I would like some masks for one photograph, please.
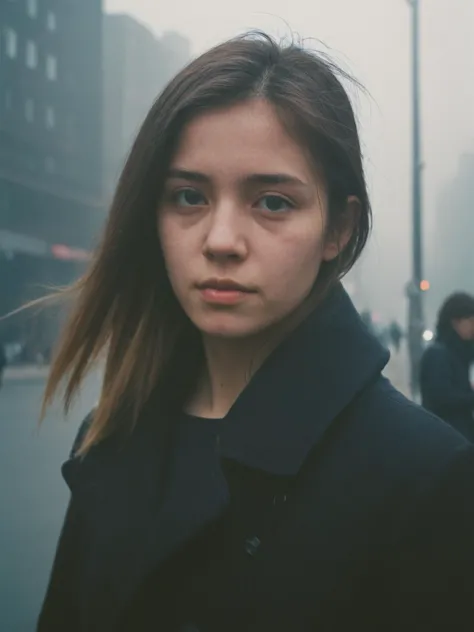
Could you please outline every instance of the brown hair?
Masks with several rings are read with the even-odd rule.
[[[356,196],[360,202],[360,209],[350,241],[335,261],[323,265],[318,281],[331,282],[346,273],[358,259],[369,235],[371,215],[363,168],[357,127],[351,103],[341,81],[348,77],[324,56],[305,50],[296,44],[280,45],[264,33],[251,33],[216,46],[192,62],[174,78],[155,102],[140,130],[121,175],[101,244],[88,271],[72,289],[78,296],[57,350],[46,389],[43,410],[48,406],[65,379],[64,405],[67,410],[85,375],[104,352],[106,361],[105,374],[100,400],[81,448],[82,453],[111,433],[121,423],[130,430],[153,393],[159,393],[164,405],[180,406],[194,385],[201,356],[200,336],[181,308],[171,288],[166,271],[156,229],[156,214],[171,158],[182,130],[188,121],[203,111],[258,97],[268,100],[310,153],[322,172],[329,201],[329,226],[336,230],[343,219],[348,196]]]

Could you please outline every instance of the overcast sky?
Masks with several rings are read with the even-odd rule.
[[[261,28],[278,35],[287,33],[291,29],[304,37],[319,39],[366,87],[372,97],[360,96],[356,102],[366,156],[376,227],[368,260],[362,271],[364,285],[370,287],[370,302],[383,316],[404,315],[403,288],[410,272],[410,185],[411,146],[410,129],[410,10],[407,0],[270,0],[237,0],[231,8],[226,0],[184,0],[172,3],[156,0],[104,0],[105,9],[110,12],[126,12],[145,22],[157,35],[166,30],[177,30],[191,39],[193,54],[197,54],[221,40],[251,28]],[[467,0],[421,0],[422,10],[423,150],[426,163],[424,189],[425,235],[428,246],[435,219],[436,201],[440,191],[455,174],[459,154],[474,150],[474,2]]]

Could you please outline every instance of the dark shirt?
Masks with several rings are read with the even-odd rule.
[[[146,632],[166,624],[166,632],[184,632],[201,629],[208,625],[212,605],[201,599],[199,595],[206,580],[207,567],[212,560],[222,556],[217,549],[221,548],[223,553],[225,526],[219,521],[207,526],[182,549],[171,555],[155,575],[149,578],[146,588],[139,593],[140,604],[134,603],[130,611],[132,620],[122,619],[123,630],[139,632]],[[217,501],[228,502],[228,489],[221,467],[218,452],[219,434],[226,420],[202,418],[183,413],[174,427],[170,460],[161,512],[164,522],[174,517],[178,523],[183,512],[190,511],[188,505],[193,503],[193,497],[189,494],[187,481],[197,472],[208,480],[208,491],[215,496]],[[137,612],[143,613],[143,621],[137,621]],[[156,621],[150,619],[156,614]]]

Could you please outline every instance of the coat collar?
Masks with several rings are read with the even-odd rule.
[[[319,307],[273,352],[256,373],[229,411],[220,439],[221,456],[275,475],[292,476],[297,474],[310,451],[322,438],[332,423],[366,386],[377,379],[388,362],[390,354],[367,329],[341,284],[338,284]],[[107,441],[91,451],[91,458],[86,457],[85,462],[89,460],[100,466],[141,451],[146,446],[154,446],[156,463],[156,445],[163,447],[163,430],[158,422],[159,412],[150,405],[142,421],[124,446],[118,450],[119,440]],[[66,463],[65,474],[69,474],[69,469],[81,469],[76,458]],[[90,415],[78,434],[79,442],[90,422]]]
[[[114,629],[124,609],[143,580],[167,558],[202,528],[224,514],[230,502],[226,481],[223,476],[209,478],[205,465],[183,471],[170,482],[176,487],[167,491],[173,502],[166,506],[159,490],[165,456],[164,424],[159,424],[158,413],[151,405],[126,444],[112,437],[91,450],[83,460],[73,457],[63,465],[63,474],[72,491],[72,498],[87,522],[94,559],[85,566],[83,579],[84,627],[100,620],[103,630]],[[221,457],[283,477],[296,475],[309,452],[321,440],[331,424],[365,387],[378,377],[388,359],[388,354],[366,330],[346,293],[339,285],[326,300],[265,362],[230,410],[220,438]]]
[[[227,417],[228,422],[221,437],[222,456],[233,459],[246,465],[280,475],[296,475],[310,451],[323,436],[333,421],[369,383],[378,377],[388,362],[389,354],[365,327],[342,285],[338,285],[319,308],[315,310],[267,360],[234,404]]]

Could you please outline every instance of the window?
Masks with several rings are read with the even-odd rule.
[[[52,55],[47,55],[46,62],[46,75],[49,81],[54,81],[57,79],[57,58]]]
[[[36,0],[26,0],[27,13],[31,18],[35,18],[37,16],[38,10],[38,1]]]
[[[31,123],[33,122],[35,113],[35,105],[33,99],[30,98],[25,101],[25,117],[28,122]]]
[[[38,61],[38,53],[36,44],[31,40],[27,42],[26,49],[26,63],[27,67],[33,69],[37,67]]]
[[[49,11],[47,15],[47,29],[52,32],[56,31],[57,25],[56,15],[53,11]]]
[[[54,129],[56,122],[55,111],[53,107],[51,106],[47,106],[46,109],[46,114],[45,119],[46,127],[49,131],[50,130]]]
[[[14,30],[10,28],[6,28],[5,33],[5,45],[6,51],[5,49],[6,54],[9,58],[14,59],[17,55],[17,49],[18,41],[17,34]]]

